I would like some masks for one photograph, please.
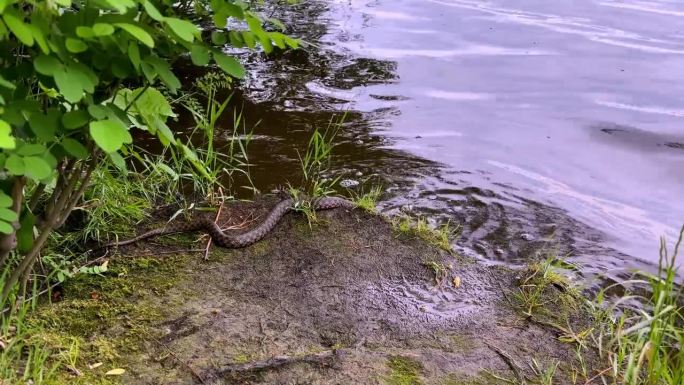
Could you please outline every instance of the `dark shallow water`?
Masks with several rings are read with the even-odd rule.
[[[299,182],[297,150],[303,151],[314,127],[325,127],[332,117],[349,112],[334,157],[334,174],[352,179],[382,181],[387,191],[382,207],[390,214],[407,209],[436,221],[462,224],[457,246],[485,261],[522,264],[534,257],[540,250],[551,249],[582,265],[583,271],[616,274],[623,269],[657,263],[658,237],[665,235],[672,241],[684,220],[684,53],[684,3],[673,1],[607,1],[591,0],[555,1],[398,0],[355,0],[305,3],[277,11],[290,27],[288,32],[316,45],[266,59],[261,54],[242,54],[251,76],[242,85],[238,99],[248,123],[260,121],[250,148],[252,179],[262,191],[289,181]]]

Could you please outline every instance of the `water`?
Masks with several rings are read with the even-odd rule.
[[[666,236],[672,241],[684,221],[684,101],[684,3],[673,1],[623,1],[575,0],[571,1],[381,0],[354,0],[335,2],[309,2],[277,11],[292,28],[287,32],[316,44],[304,51],[285,53],[269,60],[258,54],[242,54],[251,77],[244,82],[239,100],[248,122],[261,121],[254,132],[260,136],[250,148],[253,182],[263,190],[299,179],[297,150],[302,151],[314,127],[324,127],[334,115],[349,112],[334,158],[334,174],[348,178],[382,180],[387,191],[382,207],[388,213],[410,210],[439,223],[448,220],[462,226],[456,242],[461,250],[490,263],[523,264],[542,250],[552,249],[581,265],[584,272],[607,272],[612,275],[629,268],[657,264],[658,237]]]

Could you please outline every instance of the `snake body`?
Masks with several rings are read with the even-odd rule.
[[[209,234],[214,244],[226,248],[243,248],[251,245],[259,241],[271,231],[284,215],[293,209],[294,199],[288,198],[279,202],[268,214],[265,220],[253,229],[242,234],[234,235],[228,234],[222,231],[220,227],[210,218],[205,216],[201,216],[189,221],[171,223],[166,226],[152,230],[130,239],[124,241],[116,242],[107,245],[107,247],[116,246],[122,246],[135,243],[141,240],[168,234],[190,232],[202,230]],[[311,207],[315,210],[325,210],[337,208],[355,208],[354,204],[346,199],[337,197],[322,197],[311,200]]]

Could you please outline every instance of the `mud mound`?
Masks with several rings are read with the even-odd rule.
[[[145,301],[158,308],[162,317],[152,325],[160,337],[142,344],[137,353],[128,356],[126,384],[431,384],[498,383],[495,375],[510,379],[523,374],[533,358],[548,366],[560,361],[559,373],[571,370],[572,347],[558,342],[555,332],[524,320],[512,308],[501,293],[514,290],[515,272],[506,269],[486,268],[473,261],[436,248],[408,235],[396,233],[384,219],[359,211],[338,210],[318,213],[318,222],[311,227],[302,215],[288,215],[265,240],[251,247],[239,250],[213,248],[209,261],[195,263],[182,269],[169,289],[157,295],[154,291],[135,301]],[[239,222],[251,215],[267,212],[273,201],[240,205],[226,208],[224,219]],[[152,254],[160,251],[152,244],[147,244]],[[148,254],[139,249],[135,253]]]

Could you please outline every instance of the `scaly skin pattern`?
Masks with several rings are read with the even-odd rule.
[[[190,221],[174,223],[161,228],[155,229],[128,240],[112,243],[105,246],[112,247],[122,246],[134,243],[144,239],[167,234],[190,232],[202,230],[208,233],[216,245],[227,248],[243,248],[251,245],[257,242],[267,235],[276,225],[285,214],[292,210],[294,200],[289,198],[280,202],[270,211],[265,220],[253,229],[245,233],[237,235],[232,235],[224,233],[216,223],[211,219],[205,216],[200,217]],[[312,200],[312,208],[315,210],[326,210],[338,208],[343,208],[352,209],[356,206],[351,202],[343,198],[335,197],[323,197]]]

